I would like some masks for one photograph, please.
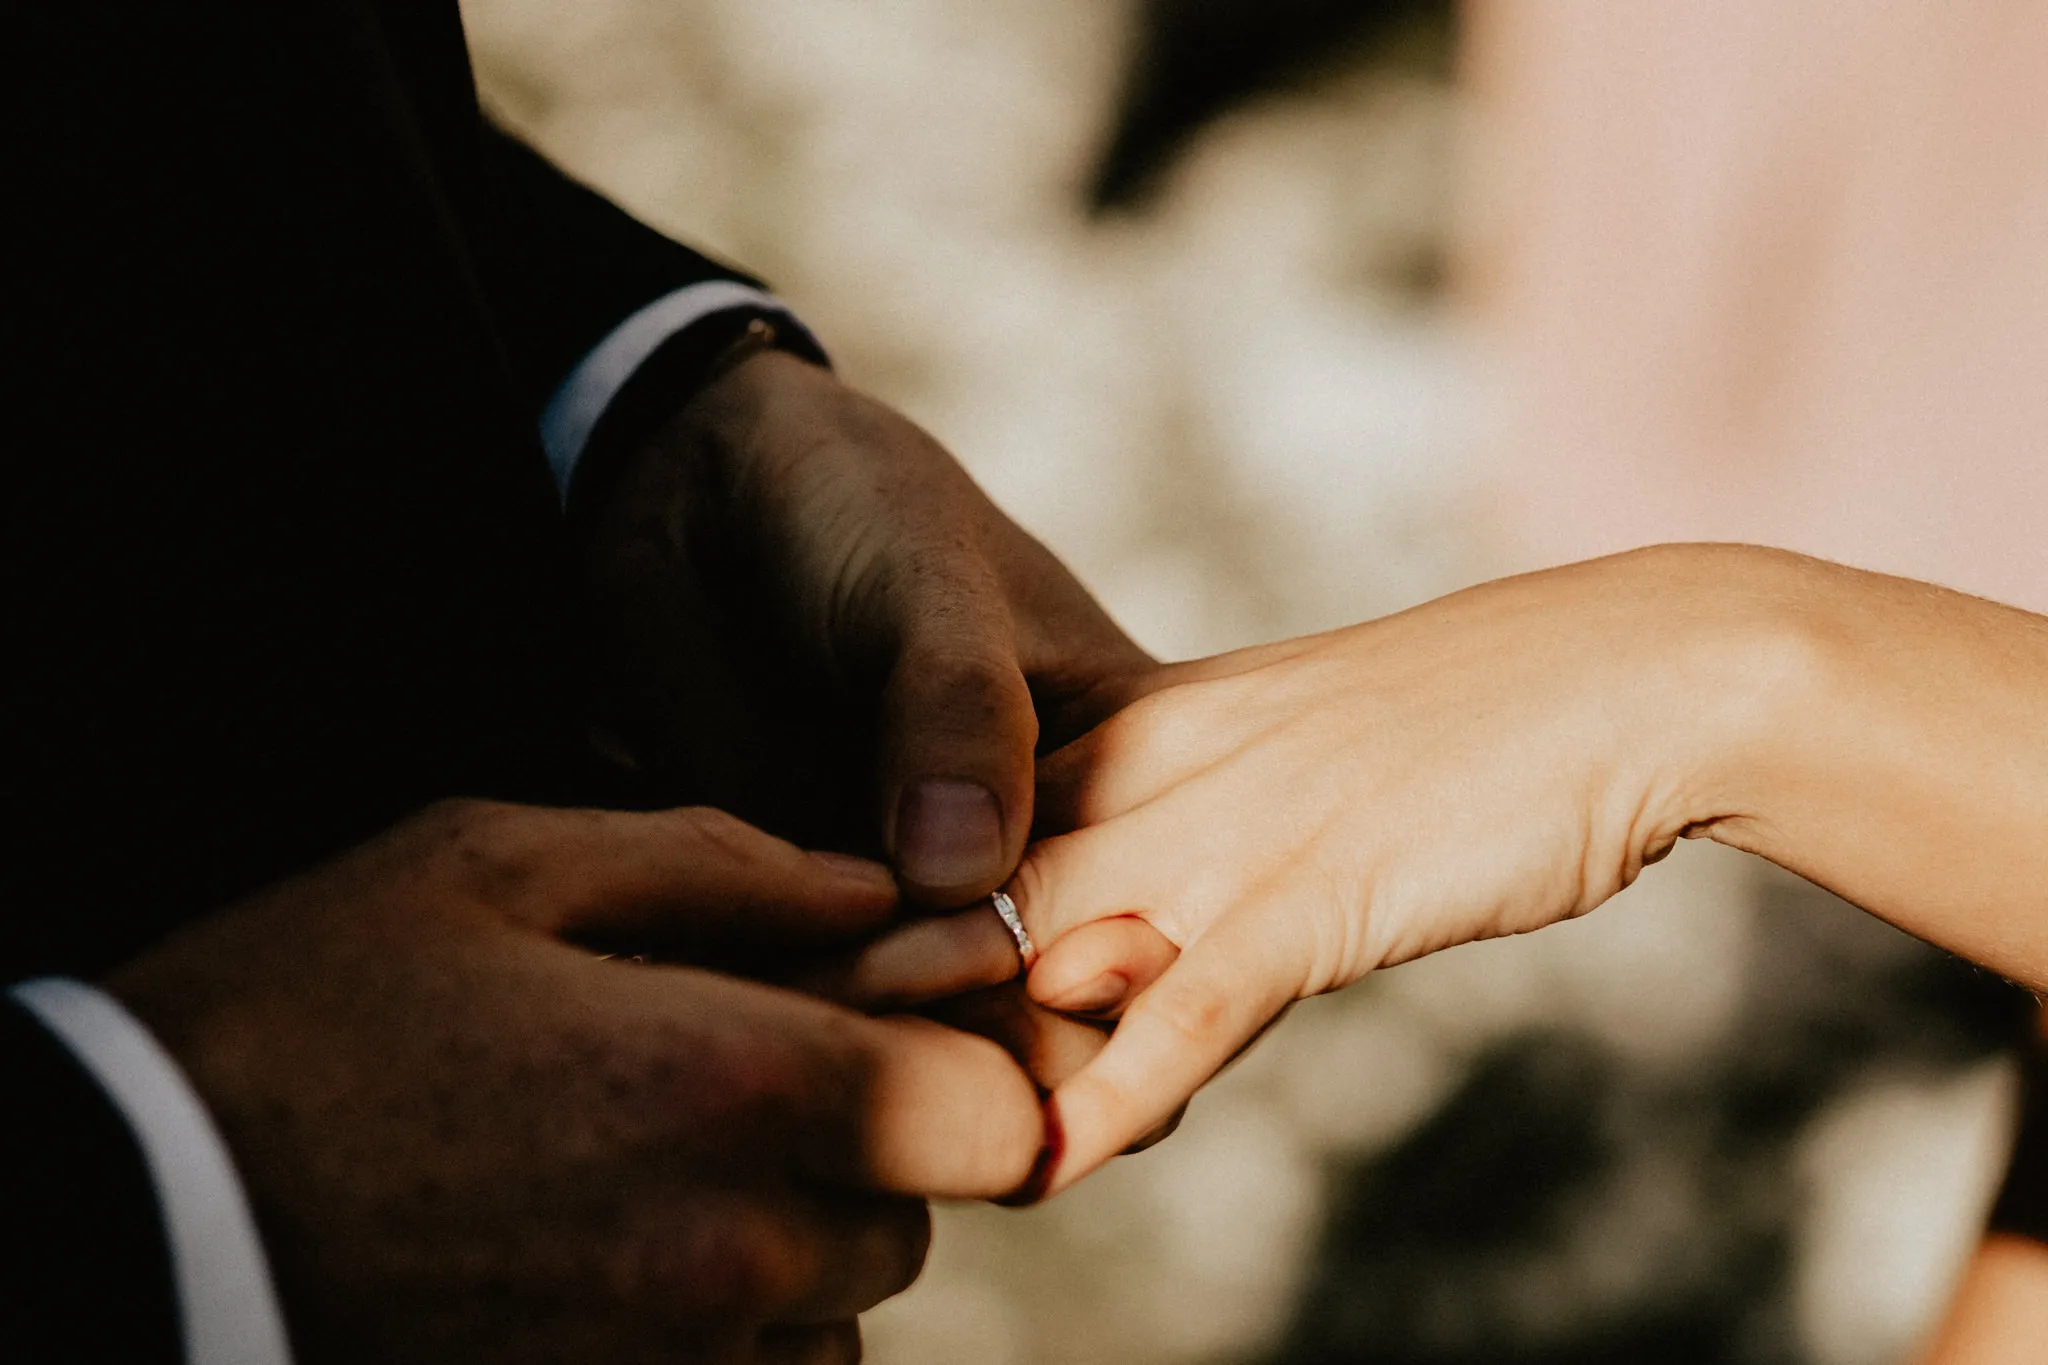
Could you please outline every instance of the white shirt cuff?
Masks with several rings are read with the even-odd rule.
[[[14,987],[10,994],[63,1042],[109,1096],[136,1136],[158,1196],[171,1254],[171,1269],[182,1321],[187,1365],[290,1365],[288,1338],[258,1233],[226,1144],[181,1069],[155,1038],[111,996],[70,978],[41,978]]]
[[[787,306],[766,291],[733,281],[715,280],[685,286],[639,309],[605,336],[572,371],[548,402],[540,421],[541,438],[559,491],[565,498],[577,463],[597,422],[634,372],[669,338],[713,314],[737,308],[759,308],[788,313]]]

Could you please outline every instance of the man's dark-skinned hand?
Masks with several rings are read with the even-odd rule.
[[[1000,1196],[1024,1183],[1044,1140],[1035,1093],[1023,1074],[992,1043],[919,1019],[874,1019],[804,995],[691,968],[601,959],[584,944],[621,939],[710,954],[751,938],[812,947],[866,935],[891,915],[897,895],[883,867],[801,850],[712,810],[620,814],[455,802],[432,808],[348,854],[195,924],[106,983],[177,1056],[216,1116],[244,1175],[302,1360],[654,1360],[756,1365],[855,1361],[860,1351],[854,1315],[910,1283],[928,1244],[925,1196]]]
[[[610,646],[608,719],[658,794],[727,808],[803,843],[878,852],[893,861],[907,895],[927,910],[964,904],[998,887],[1016,864],[1032,828],[1036,757],[1088,731],[1145,686],[1157,668],[1044,547],[1002,514],[943,447],[906,418],[795,356],[758,354],[713,383],[602,478],[572,491],[571,520],[603,641]],[[1042,1009],[1016,983],[949,1001],[925,979],[998,981],[1016,969],[1015,949],[984,906],[986,924],[938,937],[914,935],[883,961],[804,974],[808,987],[870,1012],[904,1004],[999,1041],[1048,1090],[1100,1051],[1103,1025]]]
[[[1152,665],[1053,556],[995,507],[940,444],[905,418],[801,359],[772,351],[749,358],[711,384],[592,488],[572,493],[571,518],[609,665],[610,721],[625,749],[670,798],[715,804],[805,843],[881,852],[891,860],[908,897],[927,908],[960,905],[997,888],[1019,861],[1032,824],[1034,754],[1077,736],[1113,709],[1119,683]]]

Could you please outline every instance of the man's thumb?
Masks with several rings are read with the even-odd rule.
[[[963,904],[998,888],[1020,859],[1032,819],[1033,763],[1037,723],[1028,687],[1010,651],[994,648],[984,652],[904,653],[883,696],[881,772],[886,843],[907,895],[920,903],[941,908]]]

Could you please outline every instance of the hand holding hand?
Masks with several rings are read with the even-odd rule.
[[[1068,940],[1069,948],[1087,947],[1085,952],[1065,954],[1062,961],[1103,963],[1116,982],[1115,994],[1096,1005],[1083,1001],[1055,1010],[1029,997],[1015,939],[985,901],[956,913],[914,920],[800,978],[805,990],[871,1012],[909,1009],[1000,1043],[1043,1091],[1051,1092],[1090,1063],[1102,1049],[1127,998],[1149,985],[1173,960],[1178,950],[1156,931],[1131,917],[1100,921],[1077,930]],[[1170,1133],[1180,1118],[1179,1111],[1134,1141],[1127,1151],[1148,1146]]]
[[[601,960],[566,937],[719,944],[761,935],[783,942],[841,942],[879,926],[896,901],[884,868],[805,853],[713,811],[626,814],[457,803],[433,808],[346,856],[194,926],[108,982],[180,1060],[218,1119],[245,1177],[303,1359],[664,1359],[718,1362],[852,1361],[859,1354],[854,1315],[911,1282],[929,1237],[922,1195],[996,1197],[1025,1181],[1043,1141],[1035,1092],[992,1043],[918,1020],[874,1020],[804,996],[691,968]]]

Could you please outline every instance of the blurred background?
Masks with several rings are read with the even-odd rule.
[[[1764,540],[2048,609],[2048,100],[2048,11],[2027,3],[1633,5],[1610,0],[972,0],[466,0],[484,98],[496,117],[652,223],[768,277],[825,339],[845,373],[923,422],[1158,655],[1191,656],[1379,615],[1495,574],[1668,538]],[[1454,950],[1305,1005],[1198,1101],[1178,1136],[1042,1209],[944,1208],[925,1279],[868,1319],[869,1358],[883,1365],[1194,1365],[1198,1362],[1769,1362],[1862,1365],[1910,1359],[1961,1264],[2003,1163],[2014,1108],[2008,1050],[2028,1025],[2028,1000],[1769,867],[1690,844],[1600,914],[1529,938]]]

